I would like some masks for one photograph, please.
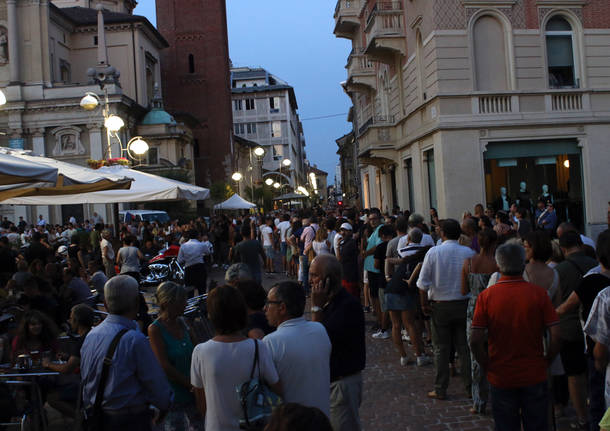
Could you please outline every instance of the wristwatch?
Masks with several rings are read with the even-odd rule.
[[[311,308],[311,312],[314,313],[323,311],[322,310],[322,308],[318,306],[312,306]]]

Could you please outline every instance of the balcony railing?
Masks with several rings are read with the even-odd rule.
[[[579,111],[583,109],[583,97],[582,93],[557,93],[551,95],[551,107],[552,111]]]
[[[510,95],[491,95],[489,96],[483,96],[478,98],[479,112],[481,114],[491,114],[512,113],[512,99]]]
[[[335,20],[341,14],[358,15],[360,10],[360,0],[338,0],[336,4],[334,15]]]
[[[366,26],[368,27],[373,18],[381,12],[383,13],[402,12],[403,8],[402,1],[377,1],[369,11],[366,17]]]
[[[348,76],[354,76],[352,75],[375,73],[374,62],[369,59],[364,53],[364,48],[353,48],[348,58],[348,62],[346,67],[348,70]]]
[[[390,115],[376,115],[371,117],[360,126],[358,130],[358,135],[362,135],[367,129],[373,126],[388,126],[394,124],[394,116]]]

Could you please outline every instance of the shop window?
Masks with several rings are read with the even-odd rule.
[[[432,149],[424,152],[424,159],[426,163],[427,170],[428,188],[428,194],[430,206],[432,208],[437,208],[437,195],[436,180],[435,167],[434,150]]]
[[[484,15],[475,22],[473,28],[473,32],[475,72],[475,88],[479,91],[499,91],[506,90],[508,85],[506,58],[506,49],[505,34],[503,25],[496,17],[489,15]]]
[[[534,223],[538,200],[550,201],[554,204],[559,222],[569,221],[582,228],[584,224],[583,192],[580,148],[575,140],[550,140],[495,142],[488,144],[485,154],[485,180],[487,204],[498,210],[503,208],[502,189],[505,189],[509,202],[514,202],[529,211],[530,220]]]
[[[546,37],[547,63],[550,88],[575,88],[579,87],[578,76],[577,78],[574,55],[574,38],[573,29],[570,23],[564,18],[558,15],[550,19],[546,26]]]

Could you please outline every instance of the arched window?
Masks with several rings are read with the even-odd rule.
[[[572,25],[563,17],[558,15],[553,17],[547,22],[545,30],[547,54],[547,61],[549,81],[550,88],[574,88],[579,86],[574,59],[574,37]]]
[[[503,24],[499,19],[491,15],[483,15],[475,21],[473,28],[474,56],[475,76],[475,89],[479,91],[502,91],[508,89],[508,74],[505,35]]]
[[[188,69],[190,74],[191,74],[195,73],[195,69],[194,58],[193,54],[189,54],[188,57]]]

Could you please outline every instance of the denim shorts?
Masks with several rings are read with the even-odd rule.
[[[387,311],[400,311],[415,310],[416,306],[416,299],[415,295],[411,294],[405,294],[405,295],[393,293],[385,293],[385,303]]]
[[[280,245],[280,252],[282,257],[286,257],[287,253],[287,243],[285,242],[281,242]]]
[[[267,257],[268,258],[272,259],[274,256],[274,251],[273,246],[263,246],[264,250]]]

